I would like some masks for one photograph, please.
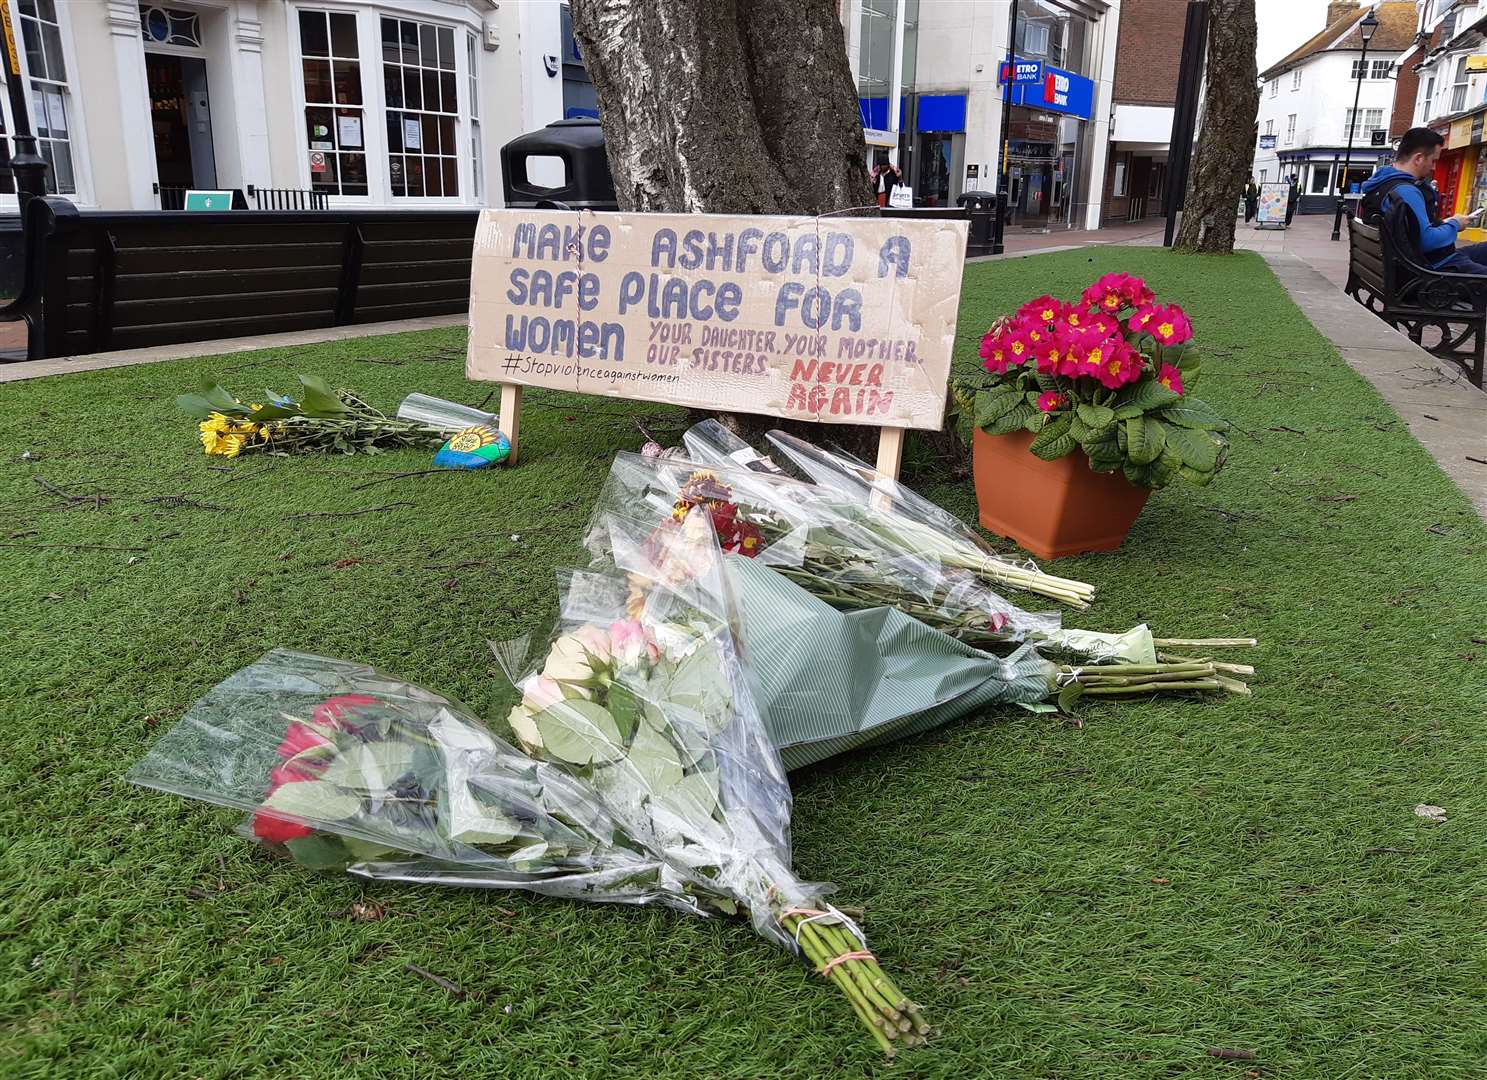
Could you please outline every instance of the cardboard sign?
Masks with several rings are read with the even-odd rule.
[[[1266,183],[1259,186],[1257,221],[1261,225],[1271,225],[1284,226],[1289,190],[1288,184],[1283,183]]]
[[[472,378],[585,393],[828,423],[873,425],[896,431],[884,441],[894,471],[903,428],[937,429],[942,425],[967,235],[966,221],[486,210],[479,221],[474,244],[467,374]],[[519,395],[503,393],[501,426],[516,455]]]

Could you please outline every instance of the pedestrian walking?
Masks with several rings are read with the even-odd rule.
[[[1246,183],[1243,196],[1244,208],[1244,219],[1247,224],[1254,219],[1258,210],[1258,188],[1252,176]]]
[[[1286,179],[1288,188],[1285,218],[1286,227],[1290,225],[1294,216],[1299,200],[1299,188],[1296,175],[1293,174]]]

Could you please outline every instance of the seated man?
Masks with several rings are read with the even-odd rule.
[[[1416,256],[1432,269],[1487,275],[1487,243],[1473,244],[1457,250],[1455,243],[1459,230],[1472,224],[1481,211],[1437,221],[1435,192],[1429,181],[1442,150],[1444,137],[1428,128],[1416,127],[1408,130],[1401,139],[1393,166],[1385,166],[1364,182],[1362,211],[1365,221],[1386,219],[1397,205],[1402,205],[1413,218],[1418,231]]]

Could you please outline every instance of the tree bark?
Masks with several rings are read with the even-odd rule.
[[[610,167],[620,207],[630,211],[816,215],[851,211],[876,214],[857,95],[835,0],[571,0],[573,28],[595,88]],[[757,443],[768,428],[781,427],[815,441],[831,440],[871,458],[879,434],[876,428],[819,425],[724,413],[718,418],[743,438]]]
[[[638,211],[813,215],[866,207],[872,202],[857,95],[833,0],[572,0],[573,28],[595,87],[612,175],[621,209]]]
[[[1232,253],[1235,236],[1236,211],[1252,160],[1255,122],[1259,101],[1255,52],[1257,34],[1255,0],[1211,0],[1206,63],[1207,88],[1200,131],[1175,249],[1211,253]]]

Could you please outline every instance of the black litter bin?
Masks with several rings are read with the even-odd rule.
[[[983,254],[989,252],[992,242],[992,234],[997,208],[997,198],[995,193],[982,190],[973,190],[962,193],[957,200],[957,204],[969,211],[970,221],[968,241],[968,254]]]
[[[580,118],[555,122],[542,129],[519,136],[502,147],[501,154],[505,206],[509,208],[534,208],[556,204],[573,209],[618,210],[618,203],[608,164],[600,122],[596,119]],[[533,158],[555,158],[562,161],[564,172],[563,184],[551,187],[537,185],[528,177],[528,161]]]

